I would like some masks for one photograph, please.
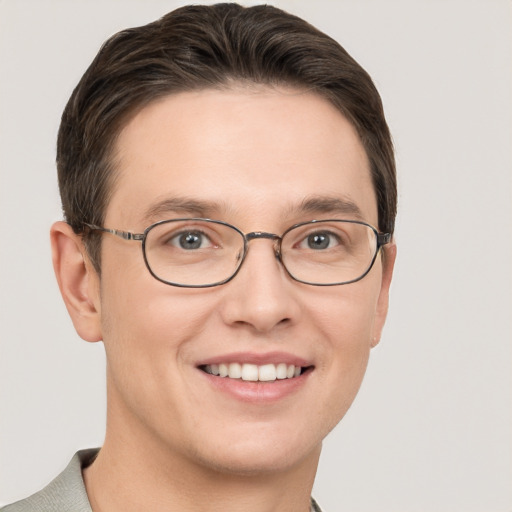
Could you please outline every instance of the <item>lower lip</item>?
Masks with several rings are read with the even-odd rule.
[[[232,379],[228,377],[223,377],[215,376],[199,370],[212,386],[221,391],[241,401],[253,403],[266,403],[278,401],[296,392],[303,386],[304,386],[313,370],[311,367],[299,376],[290,379],[286,379],[264,382],[245,381],[241,379]]]

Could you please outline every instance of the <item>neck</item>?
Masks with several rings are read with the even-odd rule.
[[[246,512],[310,512],[310,497],[320,453],[321,445],[317,447],[303,459],[288,467],[271,470],[256,469],[239,471],[235,469],[218,468],[202,461],[195,460],[191,457],[165,445],[160,438],[147,431],[135,422],[128,422],[118,414],[109,414],[105,443],[93,464],[84,470],[84,480],[93,512],[132,512],[144,510],[155,512],[195,512],[199,510],[206,512],[218,512],[228,510],[242,510]]]
[[[156,459],[148,460],[147,456],[130,450],[129,458],[123,458],[122,454],[117,455],[106,442],[95,462],[83,472],[87,491],[94,512],[126,512],[148,510],[155,512],[189,512],[200,510],[206,512],[215,512],[229,510],[242,510],[246,512],[309,512],[311,492],[319,454],[312,454],[311,459],[288,470],[268,474],[240,475],[211,470],[211,469],[184,463],[177,458],[166,460],[163,467]]]

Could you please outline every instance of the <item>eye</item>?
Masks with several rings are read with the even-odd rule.
[[[196,231],[184,231],[176,234],[169,239],[168,243],[174,247],[178,247],[185,250],[194,250],[207,248],[212,246],[212,242],[203,232],[195,230]]]
[[[323,250],[331,248],[336,246],[340,244],[340,240],[338,236],[331,232],[324,231],[322,232],[317,232],[309,234],[299,245],[300,248],[304,248],[316,250]]]

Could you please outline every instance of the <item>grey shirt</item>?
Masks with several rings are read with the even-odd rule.
[[[25,499],[4,507],[0,509],[0,512],[92,512],[91,506],[88,499],[82,475],[82,470],[93,462],[99,450],[97,449],[90,449],[77,452],[72,459],[64,471],[42,490]],[[322,512],[312,497],[310,512]]]
[[[77,452],[73,457],[65,470],[44,488],[40,491],[32,495],[25,499],[4,507],[0,509],[1,512],[92,512],[86,491],[82,475],[82,468],[86,467],[92,463],[99,450],[97,449],[90,449]]]

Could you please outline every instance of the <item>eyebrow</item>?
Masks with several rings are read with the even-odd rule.
[[[360,209],[357,204],[347,198],[332,197],[326,196],[311,196],[303,200],[299,208],[299,213],[320,214],[334,214],[349,215],[358,219],[365,220]]]
[[[170,197],[157,202],[149,207],[144,214],[144,219],[148,221],[154,221],[170,214],[177,214],[194,217],[207,218],[216,218],[220,214],[232,209],[223,204],[212,201],[202,200],[184,197]],[[304,215],[304,214],[315,215],[321,214],[350,216],[360,220],[364,220],[361,210],[354,202],[347,198],[343,198],[326,196],[312,196],[305,198],[298,206],[290,206],[288,211],[291,216],[295,214]]]
[[[157,202],[149,207],[144,214],[144,219],[149,220],[153,220],[167,214],[174,213],[195,217],[208,218],[212,217],[221,210],[224,209],[218,203],[214,202],[183,197],[170,197]]]

